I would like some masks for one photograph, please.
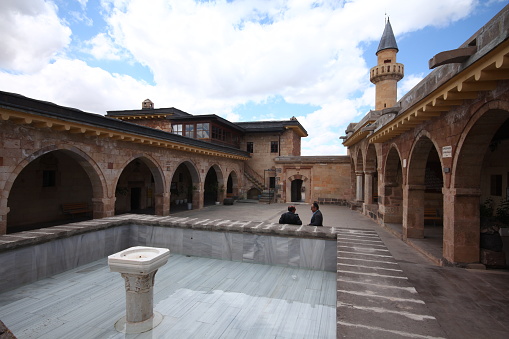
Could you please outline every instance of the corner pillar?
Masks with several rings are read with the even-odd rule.
[[[159,216],[166,216],[170,214],[170,193],[161,193],[155,195],[155,214]]]
[[[115,212],[115,205],[116,197],[110,198],[106,197],[104,198],[94,198],[92,199],[93,209],[93,217],[94,219],[98,219],[107,217],[114,216]]]
[[[0,235],[3,235],[7,233],[7,214],[9,213],[10,209],[9,207],[2,207],[4,208],[0,208]]]
[[[481,194],[480,189],[474,188],[453,188],[449,189],[443,188],[444,200],[444,220],[443,255],[446,260],[452,263],[477,263],[480,259],[480,218],[479,203]]]

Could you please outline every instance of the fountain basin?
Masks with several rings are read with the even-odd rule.
[[[112,255],[108,256],[108,264],[111,272],[115,272],[142,275],[146,275],[156,270],[167,262],[170,255],[170,250],[166,248],[162,248],[139,246],[135,246],[119,252]]]

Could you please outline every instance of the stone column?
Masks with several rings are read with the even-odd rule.
[[[153,294],[154,278],[157,270],[146,275],[142,275],[122,273],[121,274],[125,281],[126,297],[126,322],[131,323],[138,323],[150,319],[153,315]]]
[[[356,201],[363,201],[363,191],[364,193],[363,184],[363,172],[356,172]]]
[[[193,205],[193,209],[199,209],[203,208],[204,204],[203,189],[197,189],[193,191],[193,197],[192,201]]]
[[[0,208],[0,235],[2,235],[6,234],[7,230],[7,215],[10,209],[9,207],[3,207],[5,208]]]
[[[453,188],[449,189],[443,188],[444,200],[444,218],[443,222],[444,226],[443,237],[443,257],[448,261],[452,263],[478,263],[480,259],[479,257],[480,245],[480,215],[479,206],[481,193],[479,188]]]
[[[412,238],[424,238],[424,199],[425,185],[405,185],[403,191],[403,239]]]
[[[364,203],[367,204],[373,204],[373,176],[376,175],[376,172],[364,172]]]
[[[116,197],[106,197],[102,198],[94,198],[92,199],[93,209],[93,217],[94,219],[98,219],[107,217],[114,216],[115,212],[115,205]]]
[[[155,195],[155,214],[159,216],[166,216],[170,214],[170,193],[161,193]]]

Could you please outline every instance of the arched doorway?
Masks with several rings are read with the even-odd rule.
[[[154,177],[149,167],[146,163],[147,160],[143,158],[136,158],[126,165],[120,176],[115,191],[116,200],[115,203],[115,214],[132,213],[155,214],[155,191],[156,187]]]
[[[301,202],[303,201],[302,192],[302,188],[303,180],[301,179],[293,179],[295,180],[291,181],[291,202]]]
[[[7,206],[10,210],[7,220],[7,233],[10,233],[56,225],[72,221],[91,219],[93,206],[93,185],[88,174],[81,164],[88,163],[82,159],[78,159],[79,155],[67,150],[57,150],[42,154],[24,167],[16,178],[10,190]],[[72,203],[79,203],[86,207],[87,212],[73,214],[65,213],[62,205]]]

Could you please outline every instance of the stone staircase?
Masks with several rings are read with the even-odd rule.
[[[270,203],[274,202],[274,190],[270,189],[271,190],[263,190],[259,202],[262,203],[266,203],[270,204]]]
[[[245,169],[244,172],[245,177],[259,190],[262,192],[266,189],[263,183],[264,179],[250,167],[246,164],[244,164]]]

